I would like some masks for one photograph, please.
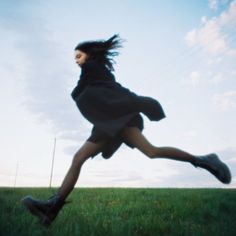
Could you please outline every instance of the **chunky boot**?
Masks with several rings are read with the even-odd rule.
[[[225,184],[229,184],[231,181],[231,173],[227,165],[221,161],[217,155],[213,153],[204,156],[200,156],[196,158],[196,160],[192,163],[195,167],[199,167],[203,168],[207,170],[211,173],[220,181]]]
[[[61,209],[67,202],[65,202],[63,198],[62,200],[58,194],[51,196],[47,201],[43,201],[36,199],[35,199],[31,196],[27,196],[22,199],[22,203],[31,213],[39,218],[41,224],[42,224],[45,226],[49,226],[56,217]]]

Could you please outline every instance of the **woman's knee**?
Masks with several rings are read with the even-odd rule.
[[[154,158],[156,158],[158,155],[158,148],[154,146],[150,145],[147,149],[147,150],[144,151],[144,154],[151,159]]]
[[[155,158],[158,151],[157,147],[153,146],[145,137],[138,128],[134,127],[129,127],[125,129],[122,134],[124,139],[129,142],[135,147],[143,153],[150,158]]]
[[[84,149],[82,148],[78,150],[74,155],[72,163],[75,166],[80,167],[85,161],[91,157],[91,156],[86,150],[82,150]]]
[[[73,164],[76,165],[80,166],[89,158],[99,153],[103,144],[104,144],[103,142],[99,143],[86,142],[74,155],[73,160]]]
[[[136,146],[136,148],[137,148],[146,156],[151,159],[157,157],[158,152],[157,147],[154,146],[150,144],[145,144],[147,145],[140,146]]]
[[[89,157],[90,156],[86,155],[82,152],[79,151],[75,153],[73,157],[72,165],[75,166],[80,167]]]

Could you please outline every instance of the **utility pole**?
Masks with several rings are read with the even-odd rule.
[[[19,161],[17,161],[16,167],[16,171],[14,185],[14,189],[16,186],[16,182],[18,171],[19,165]]]
[[[17,160],[17,163],[15,175],[14,188],[16,187],[16,183],[18,172],[19,162]]]
[[[52,158],[51,173],[50,178],[50,182],[49,186],[51,189],[52,178],[53,174],[54,162],[55,155],[56,145],[56,139],[55,137],[54,142],[53,153]]]

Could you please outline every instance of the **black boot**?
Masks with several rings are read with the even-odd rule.
[[[66,202],[57,194],[50,197],[47,201],[43,201],[36,199],[35,199],[31,196],[27,196],[22,199],[22,203],[31,213],[39,218],[41,224],[42,224],[45,226],[49,226],[56,217],[61,209],[67,202]]]
[[[200,156],[196,158],[196,160],[192,163],[195,167],[199,167],[203,168],[207,170],[211,173],[219,180],[223,183],[225,184],[229,184],[231,181],[231,173],[227,165],[220,160],[216,154],[212,153],[204,156]]]

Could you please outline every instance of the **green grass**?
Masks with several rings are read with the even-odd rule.
[[[113,188],[81,188],[75,189],[68,199],[73,201],[64,207],[54,222],[49,228],[45,228],[39,224],[37,219],[29,214],[20,203],[20,199],[24,196],[29,194],[41,199],[46,199],[52,195],[52,190],[44,188],[18,188],[14,189],[6,188],[0,188],[0,235],[3,236],[41,236],[52,235],[61,236],[85,235],[88,236],[93,235],[95,236],[118,235],[122,236],[135,235],[145,236],[150,235],[200,235],[212,236],[211,235],[236,236],[236,189],[147,189]]]

